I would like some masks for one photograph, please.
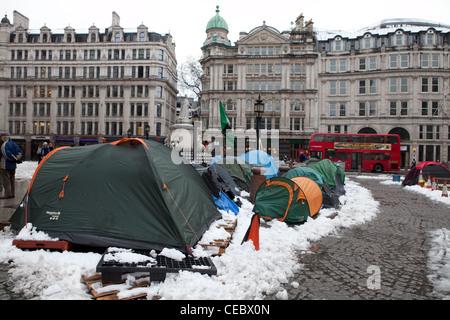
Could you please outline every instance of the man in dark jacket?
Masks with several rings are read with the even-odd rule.
[[[0,163],[0,170],[3,186],[5,190],[5,194],[2,198],[1,196],[0,199],[7,199],[15,197],[15,172],[17,167],[17,163],[22,161],[22,151],[18,145],[10,139],[9,134],[1,134],[2,146],[1,144]]]

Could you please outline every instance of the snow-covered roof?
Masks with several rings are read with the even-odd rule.
[[[401,29],[406,32],[413,32],[415,33],[428,30],[429,28],[433,28],[437,31],[443,32],[445,33],[450,32],[450,25],[446,25],[441,23],[429,21],[421,19],[416,19],[397,18],[393,19],[386,19],[374,24],[358,30],[349,31],[345,30],[327,30],[315,29],[316,36],[319,41],[325,41],[339,35],[344,38],[355,39],[362,36],[366,33],[381,35],[386,35],[390,33],[394,33],[396,30]]]

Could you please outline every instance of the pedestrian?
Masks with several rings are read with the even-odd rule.
[[[39,161],[43,159],[47,154],[51,152],[51,148],[47,142],[44,142],[41,149],[41,152]]]
[[[17,164],[22,162],[22,157],[23,153],[19,146],[11,140],[8,133],[5,133],[1,135],[2,145],[1,144],[0,162],[0,171],[3,187],[5,189],[5,193],[3,197],[0,197],[0,199],[7,199],[15,197],[15,176]]]

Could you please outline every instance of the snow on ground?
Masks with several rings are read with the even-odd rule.
[[[301,271],[302,266],[298,261],[298,252],[308,252],[312,243],[327,235],[337,233],[340,229],[362,224],[375,218],[378,210],[378,203],[373,198],[370,191],[351,179],[346,179],[346,194],[340,198],[342,205],[338,211],[333,209],[321,209],[316,219],[309,218],[303,225],[291,226],[279,221],[261,222],[259,238],[260,251],[255,251],[252,241],[241,243],[251,221],[253,205],[244,198],[240,199],[243,203],[237,215],[222,212],[224,220],[237,219],[238,223],[229,246],[224,254],[211,258],[218,271],[217,276],[202,275],[196,272],[182,271],[178,273],[168,273],[165,282],[154,282],[146,287],[127,290],[127,283],[118,287],[120,299],[145,292],[150,300],[154,296],[160,296],[164,299],[223,300],[264,299],[266,294],[273,294],[279,299],[290,299],[285,287],[299,285],[295,282],[288,283],[296,271]],[[82,280],[82,275],[92,276],[102,255],[96,253],[60,252],[49,252],[42,250],[22,251],[11,244],[17,235],[8,230],[0,233],[0,263],[10,263],[9,274],[14,284],[12,290],[28,299],[68,299],[79,300],[92,298]],[[431,257],[436,276],[436,290],[449,284],[443,278],[442,274],[448,275],[449,261],[444,260],[443,250],[448,251],[448,230],[439,230],[434,237],[435,248]],[[17,179],[30,179],[38,163],[23,162],[17,169]],[[215,227],[224,221],[218,220],[205,234],[203,239],[223,237],[224,229]],[[196,256],[209,255],[209,251],[198,245],[193,249]],[[174,252],[167,252],[169,256],[174,256]],[[26,238],[26,232],[22,232],[21,236]],[[131,274],[129,280],[134,280]]]

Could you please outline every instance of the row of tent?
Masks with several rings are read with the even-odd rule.
[[[314,216],[318,213],[321,208],[338,208],[340,204],[339,197],[345,194],[345,176],[342,172],[332,161],[327,159],[319,161],[314,160],[307,162],[307,167],[297,167],[290,170],[280,177],[269,178],[259,186],[255,196],[255,205],[253,211],[259,212],[261,217],[268,219],[276,219],[289,223],[301,223]]]
[[[171,149],[157,142],[135,138],[127,138],[115,142],[74,148],[64,147],[55,149],[42,160],[36,169],[26,193],[9,221],[18,230],[29,224],[53,237],[80,245],[99,247],[119,247],[148,250],[161,250],[166,247],[176,248],[189,254],[191,249],[214,221],[223,217],[218,208],[238,213],[240,190],[249,191],[252,166],[268,154],[262,153],[255,158],[252,153],[224,161],[217,159],[210,166],[205,167],[183,163]],[[278,167],[273,159],[267,159],[261,164],[269,168],[267,178],[257,191],[254,210],[258,210],[266,218],[283,220],[287,222],[303,222],[306,216],[315,214],[322,205],[314,200],[320,194],[324,206],[336,206],[339,201],[335,198],[344,192],[344,176],[334,164],[330,165],[327,161],[309,164],[312,168],[297,168],[278,178]],[[295,201],[289,198],[289,191],[277,190],[280,182],[288,184],[294,193]],[[275,207],[279,208],[285,218],[276,216]],[[312,181],[317,187],[312,186]]]

